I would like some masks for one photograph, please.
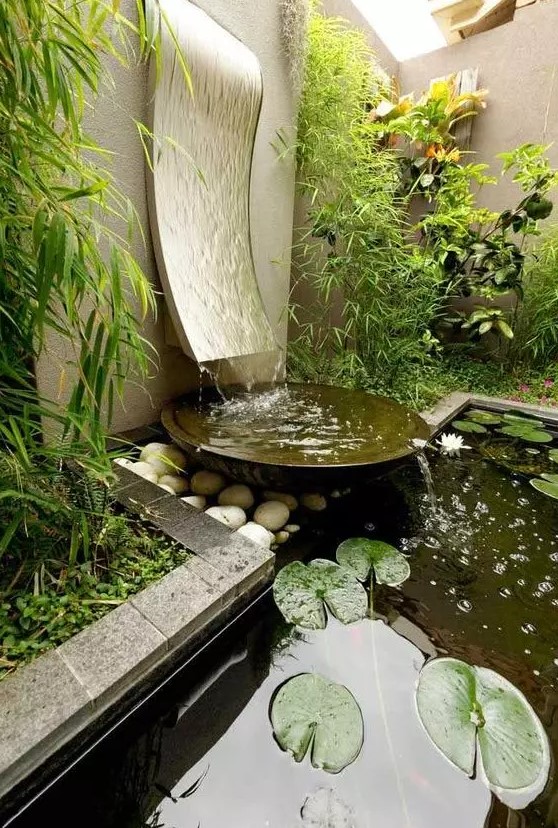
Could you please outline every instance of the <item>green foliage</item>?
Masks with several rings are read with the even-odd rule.
[[[497,356],[507,368],[521,363],[547,366],[558,348],[554,313],[558,299],[550,274],[555,258],[550,241],[541,248],[539,277],[527,245],[528,237],[540,234],[539,225],[553,210],[548,194],[558,180],[546,157],[547,148],[529,143],[502,155],[503,173],[511,174],[524,193],[515,207],[494,213],[478,205],[480,187],[497,184],[485,164],[465,163],[452,135],[455,123],[484,107],[485,91],[460,99],[450,80],[433,86],[416,104],[407,97],[391,104],[390,87],[361,34],[342,21],[325,17],[315,10],[310,19],[306,72],[299,115],[297,153],[299,183],[309,223],[299,231],[294,253],[295,283],[290,311],[296,336],[289,349],[288,368],[293,379],[335,383],[378,391],[413,404],[430,403],[444,389],[455,390],[445,362],[439,362],[443,341],[454,350],[449,358],[461,385],[480,391],[473,375],[485,373],[481,385],[488,394],[504,388],[506,396],[518,388],[515,380],[492,367],[482,368],[469,359],[470,351],[453,344],[455,333],[468,332],[473,344],[494,333],[509,343]],[[432,206],[411,232],[405,221],[410,200],[416,193],[427,197]],[[451,299],[479,295],[482,301],[472,314],[452,316]],[[517,294],[518,311],[500,309],[494,302],[512,290]],[[520,341],[512,342],[517,327]],[[524,282],[528,293],[523,305]]]
[[[526,698],[506,679],[488,668],[471,666],[454,658],[439,658],[430,661],[422,668],[416,692],[417,710],[421,722],[432,741],[449,761],[469,776],[473,776],[476,764],[481,760],[485,780],[491,790],[501,799],[509,791],[529,789],[532,799],[546,783],[551,762],[548,738],[540,721]]]
[[[290,354],[293,373],[303,377],[309,369],[334,381],[372,374],[397,373],[403,363],[414,360],[423,361],[435,343],[430,337],[428,323],[439,311],[441,271],[436,261],[418,253],[407,244],[404,207],[399,195],[399,169],[396,154],[383,146],[376,126],[368,113],[387,91],[386,78],[379,69],[362,34],[345,26],[344,22],[314,13],[310,19],[308,55],[299,117],[297,151],[299,185],[307,206],[310,228],[300,232],[301,241],[295,248],[296,292],[309,289],[316,298],[300,312],[300,308],[292,307],[301,333]]]
[[[85,471],[87,480],[96,480],[104,499],[111,469],[106,451],[103,419],[110,421],[113,405],[131,374],[145,374],[151,359],[141,332],[144,318],[156,308],[153,292],[130,249],[136,223],[134,207],[118,190],[106,165],[109,154],[83,131],[83,114],[111,79],[106,68],[110,58],[129,65],[158,53],[161,24],[165,22],[156,5],[136,4],[136,21],[125,18],[116,4],[72,0],[4,0],[0,5],[0,198],[0,466],[2,473],[0,488],[0,555],[13,554],[25,567],[35,557],[37,573],[45,557],[63,560],[71,566],[95,555],[95,535],[103,521],[102,506],[79,502],[79,485],[63,467],[71,459]],[[52,392],[69,398],[65,408],[39,396],[34,385],[34,363],[45,356],[54,339],[67,355],[67,367],[61,366],[60,388]],[[182,55],[178,58],[188,84],[189,80]],[[44,444],[44,429],[48,430],[52,442]]]
[[[338,773],[358,758],[364,739],[364,726],[361,710],[353,695],[346,687],[332,682],[318,674],[304,673],[287,680],[278,691],[271,704],[270,717],[276,740],[282,749],[291,753],[296,762],[301,762],[308,753],[313,767],[332,773]]]
[[[394,547],[382,541],[365,538],[351,538],[341,542],[336,551],[336,558],[339,564],[352,573],[359,581],[364,582],[370,577],[370,589],[373,590],[374,582],[391,586],[398,586],[410,577],[410,567],[406,558]]]
[[[189,554],[182,546],[172,544],[149,528],[131,524],[128,518],[105,511],[96,541],[102,542],[103,554],[99,556],[94,567],[92,561],[80,564],[70,573],[62,568],[60,560],[45,558],[35,575],[17,568],[15,560],[4,565],[0,586],[3,596],[0,605],[0,679],[17,667],[49,649],[57,646],[152,582],[156,581],[186,560]],[[53,555],[64,551],[64,528],[57,537],[53,535],[51,549]]]
[[[275,603],[285,619],[290,623],[309,629],[324,629],[327,624],[326,606],[335,617],[345,625],[366,617],[367,603],[365,590],[352,573],[342,566],[324,559],[314,559],[307,566],[297,561],[288,564],[277,575],[274,582],[273,591]]]
[[[516,341],[513,353],[514,359],[543,367],[547,363],[558,358],[558,227],[555,226],[545,233],[540,243],[533,251],[528,262],[523,282],[523,300],[519,308],[515,327]]]

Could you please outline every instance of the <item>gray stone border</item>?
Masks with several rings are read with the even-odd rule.
[[[441,430],[462,411],[471,406],[501,412],[515,410],[535,416],[546,421],[550,424],[558,427],[558,410],[542,406],[527,404],[501,398],[460,392],[455,392],[439,401],[435,406],[422,412],[421,416],[431,428],[433,434]]]
[[[128,510],[141,516],[193,553],[185,563],[139,593],[58,647],[40,656],[0,682],[0,801],[84,733],[90,734],[106,720],[119,703],[119,714],[128,709],[140,690],[192,651],[197,644],[249,602],[273,578],[275,555],[151,483],[120,466],[114,465],[118,481],[115,491],[116,500]],[[142,429],[122,436],[134,441],[156,436],[158,432],[152,429]]]

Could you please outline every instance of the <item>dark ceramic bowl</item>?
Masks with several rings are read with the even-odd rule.
[[[254,485],[286,489],[310,488],[317,490],[349,485],[359,480],[374,479],[390,471],[417,451],[413,441],[430,439],[430,431],[426,423],[413,411],[384,397],[373,396],[365,392],[328,386],[289,383],[284,385],[261,385],[249,392],[244,389],[228,389],[225,402],[216,389],[204,389],[202,394],[194,393],[167,405],[162,412],[162,423],[172,439],[183,449],[195,464],[220,472],[233,479]]]

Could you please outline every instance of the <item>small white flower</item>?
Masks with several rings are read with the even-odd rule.
[[[465,444],[462,436],[454,433],[443,433],[436,442],[439,447],[442,454],[449,456],[459,456],[460,450],[468,450],[472,448]]]

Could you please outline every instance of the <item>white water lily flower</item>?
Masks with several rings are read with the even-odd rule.
[[[472,448],[465,444],[462,436],[454,433],[445,433],[440,436],[440,439],[435,442],[440,448],[441,453],[448,456],[459,456],[460,450],[469,450]]]

